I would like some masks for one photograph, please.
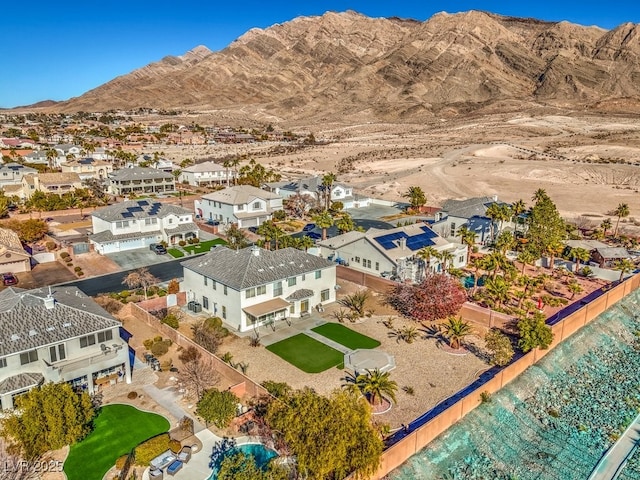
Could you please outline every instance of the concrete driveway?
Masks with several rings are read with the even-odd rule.
[[[168,254],[162,255],[157,255],[147,247],[138,249],[108,254],[104,255],[120,266],[124,270],[134,269],[154,264],[157,264],[173,260],[172,256]]]

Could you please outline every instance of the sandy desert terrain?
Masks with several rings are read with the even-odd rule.
[[[609,115],[596,116],[573,113],[560,115],[554,112],[531,115],[521,113],[478,116],[462,119],[440,118],[424,124],[301,125],[288,127],[297,132],[312,132],[317,140],[327,143],[302,147],[284,147],[267,143],[197,146],[171,146],[163,152],[171,159],[222,157],[226,155],[244,155],[246,159],[253,158],[290,178],[321,172],[337,171],[339,180],[353,184],[358,192],[377,198],[399,200],[410,185],[418,185],[426,192],[429,205],[438,205],[448,198],[462,198],[486,195],[498,195],[500,199],[510,202],[521,198],[528,203],[535,189],[544,188],[565,216],[598,222],[620,203],[629,203],[631,214],[623,223],[628,227],[634,223],[634,215],[640,220],[640,123],[636,117]]]

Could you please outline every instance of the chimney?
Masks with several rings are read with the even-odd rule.
[[[260,255],[260,247],[256,246],[258,245],[254,245],[251,247],[251,251],[252,255],[256,256],[256,257]]]
[[[496,202],[498,201],[498,196],[499,195],[495,194],[493,196],[493,201]]]
[[[405,250],[406,246],[406,237],[401,237],[398,242],[401,249],[404,250]]]
[[[44,304],[46,309],[54,309],[55,305],[55,300],[51,294],[48,295],[48,296],[44,298]]]

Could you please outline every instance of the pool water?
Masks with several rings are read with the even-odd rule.
[[[476,278],[472,275],[471,275],[461,278],[464,288],[469,289],[473,288],[474,286],[474,278]],[[477,286],[480,287],[484,286],[486,277],[487,276],[483,275],[479,277],[478,281]]]
[[[257,465],[262,468],[266,467],[269,461],[277,456],[277,453],[261,444],[244,444],[242,445],[236,446],[228,450],[213,469],[212,473],[208,480],[216,480],[218,471],[223,459],[240,451],[246,455],[252,455],[254,458]]]
[[[640,291],[636,291],[606,311],[590,324],[564,342],[501,391],[492,395],[491,401],[480,406],[389,475],[391,480],[478,480],[482,479],[503,480],[585,480],[603,454],[638,413],[640,406],[640,393],[638,375],[640,368]],[[620,479],[639,479],[640,455],[634,455]]]

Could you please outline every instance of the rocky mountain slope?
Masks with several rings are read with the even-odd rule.
[[[113,80],[79,97],[57,105],[55,109],[66,111],[91,111],[145,106],[161,108],[241,111],[287,119],[350,119],[394,120],[463,113],[471,111],[521,108],[525,104],[587,109],[638,109],[640,94],[640,38],[638,25],[626,23],[610,31],[562,22],[546,22],[471,11],[459,14],[440,13],[424,22],[394,18],[369,18],[354,12],[328,13],[318,17],[302,17],[264,29],[252,29],[221,51],[213,53],[202,45],[180,57],[168,57]]]

